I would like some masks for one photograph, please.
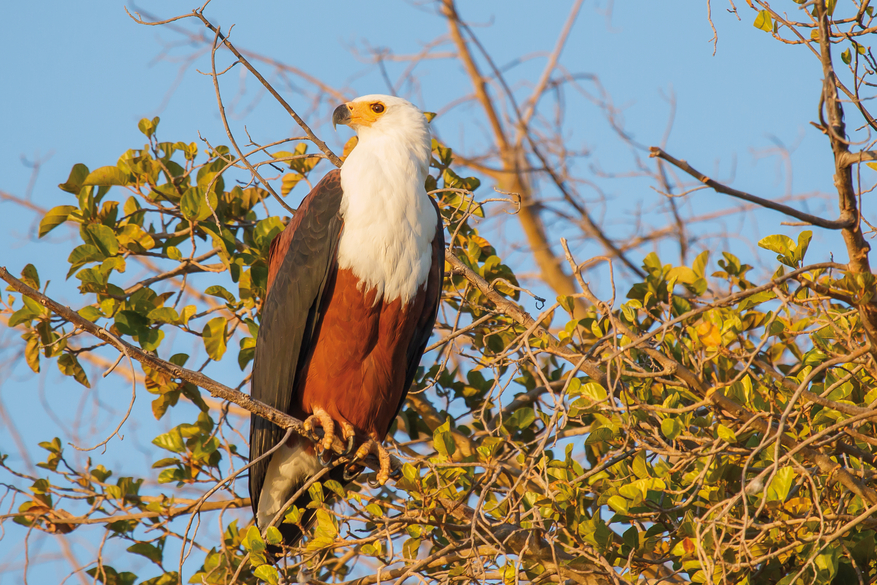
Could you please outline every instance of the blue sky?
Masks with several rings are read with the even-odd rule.
[[[710,175],[766,198],[783,196],[789,182],[793,192],[831,192],[830,146],[807,121],[815,118],[821,74],[817,61],[802,48],[781,45],[751,25],[754,15],[740,7],[742,22],[715,1],[712,15],[720,36],[715,56],[705,6],[698,3],[614,2],[609,16],[606,1],[586,1],[559,62],[569,72],[597,75],[638,142],[659,144],[668,123],[668,95],[675,95],[677,111],[667,150]],[[24,162],[47,157],[29,195],[33,203],[46,208],[66,203],[70,196],[56,188],[76,162],[93,168],[114,163],[120,154],[145,142],[136,125],[141,117],[162,116],[159,131],[162,140],[198,141],[198,132],[213,144],[226,143],[210,78],[195,71],[209,71],[209,58],[203,55],[177,79],[182,58],[198,50],[172,31],[134,24],[119,2],[7,2],[0,25],[0,49],[7,57],[0,65],[0,191],[20,197],[27,195],[32,172]],[[388,92],[379,70],[361,58],[366,47],[386,47],[398,54],[413,54],[446,31],[432,4],[396,2],[283,2],[214,0],[205,14],[226,29],[233,24],[232,40],[239,46],[300,68],[350,96]],[[525,55],[525,61],[509,71],[510,83],[524,94],[538,76],[569,11],[570,2],[543,2],[537,11],[532,1],[460,2],[460,10],[500,67]],[[595,170],[620,173],[631,170],[632,158],[593,105],[571,96],[563,130],[571,148],[586,148],[592,155],[576,164],[580,175],[599,184],[612,200],[594,207],[610,234],[641,201],[656,201],[646,182],[636,179],[604,179]],[[37,265],[55,297],[76,305],[76,290],[64,281],[67,242],[61,230],[45,241],[35,240],[35,214],[0,200],[0,263],[16,275],[28,261]],[[19,363],[0,387],[3,405],[29,446],[57,431],[41,411],[39,393],[68,413],[80,407],[80,388],[46,367],[38,388],[24,365]],[[223,90],[235,133],[241,137],[245,128],[261,143],[299,134],[293,121],[238,68],[222,78]],[[416,67],[417,86],[403,85],[401,93],[429,112],[472,92],[459,62],[431,59]],[[725,243],[747,261],[769,263],[773,255],[754,246],[759,236],[784,232],[795,238],[800,229],[780,226],[782,215],[761,211],[726,225],[727,237],[707,244]],[[473,104],[463,104],[435,122],[442,139],[465,153],[485,145],[486,131]],[[137,446],[155,435],[147,398],[139,400],[128,441],[110,443],[106,459],[120,467],[148,464],[151,456]],[[336,151],[350,135],[345,128],[334,134],[328,121],[333,102],[311,112],[308,100],[292,90],[266,66],[259,67]],[[700,214],[730,206],[731,201],[710,191],[700,191],[686,203]],[[70,570],[62,559],[31,568],[34,582],[58,582]],[[108,379],[99,386],[98,396],[120,409],[129,395],[123,383]],[[839,262],[845,259],[837,240],[817,232],[809,256],[824,260],[833,249]],[[0,543],[0,566],[22,554],[19,530],[10,527]],[[777,142],[794,147],[790,182],[781,159],[758,156]],[[139,7],[163,18],[181,13],[181,4],[169,1],[146,1]],[[109,427],[118,415],[94,407],[95,434]],[[1,433],[0,452],[18,455],[7,434]],[[816,203],[808,210],[835,217],[837,208]],[[394,80],[405,70],[406,63],[388,63],[389,76]],[[85,560],[93,544],[84,536],[75,542]],[[579,249],[580,259],[599,254],[599,248],[586,243]],[[0,583],[18,583],[17,573],[0,573]],[[520,235],[511,227],[499,241],[512,242]],[[292,85],[313,91],[307,83],[295,78]],[[646,219],[660,225],[665,219],[646,215]],[[291,196],[296,202],[305,193],[299,189]],[[200,33],[193,22],[179,24]],[[234,102],[242,83],[247,91]],[[632,255],[637,262],[649,248]],[[447,43],[436,51],[453,50]]]

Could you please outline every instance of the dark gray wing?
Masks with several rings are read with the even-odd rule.
[[[307,196],[285,230],[273,240],[269,257],[268,291],[262,307],[261,322],[256,344],[251,393],[253,398],[283,412],[290,412],[296,373],[310,351],[311,337],[318,321],[322,295],[327,279],[335,268],[337,243],[341,232],[342,220],[339,212],[342,196],[340,171],[334,169],[320,181]],[[250,461],[254,460],[277,444],[285,434],[282,429],[256,415],[251,415],[250,446]],[[252,508],[255,516],[270,457],[249,468],[249,484]]]

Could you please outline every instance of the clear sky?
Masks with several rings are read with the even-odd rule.
[[[741,22],[721,2],[713,1],[713,19],[720,35],[715,56],[704,2],[613,2],[587,0],[559,61],[568,73],[597,75],[636,140],[647,145],[661,142],[670,110],[666,96],[675,95],[677,110],[667,151],[720,179],[764,197],[832,190],[829,145],[807,121],[816,119],[820,78],[818,63],[802,48],[781,45],[751,25],[755,15],[741,7]],[[123,3],[104,0],[85,2],[5,2],[0,23],[0,190],[46,208],[69,202],[70,195],[57,189],[76,162],[95,167],[112,164],[128,148],[140,148],[144,142],[136,121],[159,114],[162,140],[199,141],[199,133],[213,144],[226,143],[210,78],[197,72],[209,70],[209,55],[175,31],[135,24],[124,12]],[[292,65],[336,88],[346,97],[389,91],[379,69],[365,60],[368,48],[386,47],[398,54],[414,54],[447,32],[432,2],[248,1],[214,0],[205,14],[226,29],[232,25],[235,45]],[[508,65],[511,85],[525,93],[538,77],[570,9],[570,1],[529,1],[460,2],[460,11],[500,66]],[[65,412],[93,412],[95,432],[108,428],[119,414],[94,406],[98,396],[120,409],[128,395],[122,382],[106,380],[83,406],[81,388],[48,367],[37,383],[23,364],[2,372],[1,403],[29,446],[58,432],[39,404],[43,398]],[[604,179],[597,171],[630,172],[633,160],[592,103],[571,93],[564,128],[571,149],[587,149],[592,155],[578,162],[580,174],[597,183],[612,199],[594,210],[610,231],[643,201],[655,199],[645,182],[635,179]],[[76,290],[64,280],[68,241],[61,229],[42,242],[35,239],[36,216],[20,206],[0,201],[0,263],[16,275],[27,262],[36,264],[54,297],[75,304]],[[223,89],[234,131],[243,136],[244,126],[261,143],[299,134],[292,119],[238,67],[223,78]],[[458,61],[438,59],[423,62],[415,70],[416,83],[402,83],[400,93],[427,111],[437,111],[472,91]],[[350,135],[345,128],[334,134],[328,122],[333,100],[312,111],[313,86],[298,77],[280,78],[264,64],[260,68],[336,152]],[[758,234],[786,233],[794,237],[801,229],[779,226],[785,217],[767,211],[727,225],[726,243],[743,258],[767,262],[773,255],[754,246]],[[157,433],[146,398],[140,400],[125,442],[112,441],[104,458],[134,473],[152,462],[141,446]],[[444,140],[465,153],[485,144],[486,131],[473,104],[464,102],[434,123]],[[12,528],[0,540],[0,566],[9,564],[11,573],[0,572],[0,585],[20,582],[23,531]],[[32,583],[57,583],[70,571],[64,560],[50,561],[31,568]],[[166,19],[190,8],[189,3],[145,0],[139,8]],[[697,213],[726,208],[730,202],[706,189],[688,202]],[[840,247],[817,232],[809,256],[821,259]],[[19,349],[17,335],[0,335],[0,368]],[[0,430],[0,452],[9,454],[12,465],[22,464],[10,434]],[[791,177],[782,158],[760,156],[779,142],[791,148]],[[408,64],[390,61],[387,74],[395,82]],[[85,559],[94,546],[85,536],[73,539]],[[601,252],[587,243],[580,249],[581,259]],[[836,206],[816,207],[809,210],[836,217]],[[35,161],[44,161],[34,181],[30,166]],[[434,50],[439,53],[454,50],[447,42]],[[179,26],[201,34],[194,22]],[[297,189],[291,197],[297,201],[305,193]],[[190,67],[184,60],[198,53]],[[661,225],[663,218],[645,218]]]

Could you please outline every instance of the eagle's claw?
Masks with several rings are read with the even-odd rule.
[[[380,481],[380,471],[374,478],[370,477],[366,479],[370,487],[374,488],[378,488],[383,485]],[[402,474],[401,468],[397,468],[389,472],[388,478],[395,480],[401,478]]]
[[[351,433],[347,438],[347,446],[345,450],[339,455],[345,457],[349,455],[354,452],[355,444],[355,435]]]
[[[377,456],[380,464],[380,468],[376,475],[377,485],[382,486],[387,482],[390,476],[390,459],[389,452],[378,442],[370,438],[359,447],[354,456],[353,460],[355,461],[363,459],[371,453]],[[372,482],[369,478],[369,484],[375,487]]]
[[[363,468],[357,465],[351,463],[345,466],[343,470],[343,480],[346,482],[350,482],[354,480],[359,476],[363,469]]]
[[[304,421],[303,426],[309,437],[313,440],[315,444],[322,444],[323,450],[331,452],[334,439],[334,427],[335,423],[326,411],[320,408],[315,408],[312,415]],[[323,430],[323,435],[322,442],[315,434],[315,423],[319,423]]]
[[[317,455],[317,459],[320,465],[325,468],[331,467],[333,462],[334,457],[334,453],[329,449],[322,449]]]

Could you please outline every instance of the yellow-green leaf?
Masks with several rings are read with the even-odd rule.
[[[151,442],[157,446],[172,452],[179,453],[185,452],[186,448],[182,436],[178,427],[176,427],[168,432],[158,436]]]
[[[205,348],[210,358],[216,361],[221,360],[227,348],[227,329],[228,321],[222,317],[216,317],[208,322],[204,327],[202,332]]]
[[[615,495],[610,497],[607,503],[616,513],[621,514],[627,514],[629,504],[627,500],[623,497],[619,495]]]
[[[683,431],[683,426],[676,418],[667,418],[662,421],[661,428],[662,433],[668,440],[673,440]]]
[[[59,369],[64,375],[71,376],[79,383],[87,388],[91,388],[84,370],[78,360],[74,355],[67,353],[63,353],[58,360],[58,365]]]
[[[784,501],[788,495],[792,484],[797,474],[791,466],[785,466],[778,471],[771,481],[767,489],[766,496],[767,501]]]
[[[737,442],[737,437],[733,430],[729,428],[722,424],[719,424],[717,428],[717,433],[720,438],[729,444],[733,444]]]
[[[757,28],[769,33],[773,31],[773,26],[772,19],[770,15],[767,10],[763,10],[758,13],[753,25]]]
[[[115,166],[103,166],[88,174],[82,184],[84,186],[120,186],[128,184],[129,180],[129,175]]]
[[[254,572],[254,576],[272,585],[278,585],[279,581],[279,575],[276,568],[269,564],[265,564],[256,568]]]
[[[72,168],[66,182],[58,185],[59,188],[67,192],[77,195],[81,189],[86,178],[89,174],[89,170],[87,166],[78,162]]]
[[[38,237],[43,237],[55,228],[66,221],[71,213],[77,211],[77,207],[69,205],[63,205],[51,208],[41,220],[39,226]]]

